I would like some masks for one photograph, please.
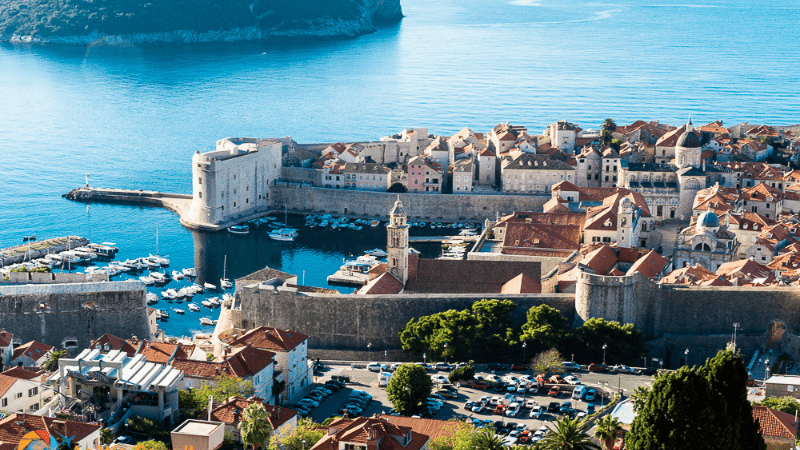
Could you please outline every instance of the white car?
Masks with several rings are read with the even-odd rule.
[[[516,392],[519,394],[525,394],[527,391],[527,387],[526,383],[522,383],[521,381],[517,387],[517,388]]]
[[[629,374],[635,374],[636,372],[635,370],[626,365],[617,365],[612,368],[612,371]]]
[[[496,406],[500,404],[501,402],[501,397],[497,396],[492,396],[489,402],[490,405]]]
[[[393,363],[392,365],[391,363],[390,369],[393,371],[397,370],[402,364],[403,363]]]
[[[580,381],[574,376],[570,375],[565,377],[564,376],[564,380],[567,384],[572,385],[576,385],[580,384]]]
[[[502,378],[502,381],[506,382],[510,384],[515,384],[519,381],[516,377],[512,376],[509,375]]]
[[[537,402],[535,400],[531,399],[530,399],[526,401],[523,406],[526,409],[532,409],[537,406]]]
[[[527,383],[531,381],[531,377],[528,375],[522,375],[519,379],[520,382],[524,382]]]
[[[515,402],[509,405],[505,412],[505,415],[509,417],[514,417],[518,415],[521,409],[521,407],[519,403]]]
[[[435,383],[448,383],[447,378],[442,375],[433,375],[432,377],[431,375],[431,380]]]
[[[371,362],[367,365],[367,369],[374,372],[379,372],[381,369],[381,364],[377,362]]]
[[[539,405],[535,405],[531,410],[529,417],[535,419],[540,419],[544,413],[544,408]]]
[[[486,376],[486,380],[488,381],[495,382],[495,383],[499,381],[499,377],[498,376],[494,374],[491,374]]]

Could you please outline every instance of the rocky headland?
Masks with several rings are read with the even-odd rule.
[[[266,40],[272,37],[351,37],[373,32],[377,23],[402,19],[402,9],[398,0],[0,0],[0,41],[19,43],[101,44],[110,45],[209,42],[226,42]]]

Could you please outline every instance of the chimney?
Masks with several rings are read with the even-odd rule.
[[[210,397],[209,395],[208,405],[208,409],[207,420],[210,421],[211,421],[211,416],[213,408],[213,395],[211,395]]]

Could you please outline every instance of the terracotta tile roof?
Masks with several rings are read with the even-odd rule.
[[[581,227],[577,225],[562,225],[535,223],[514,222],[506,223],[506,230],[503,243],[503,250],[509,248],[565,249],[576,250],[580,249],[581,233]]]
[[[384,273],[370,281],[364,286],[357,291],[358,294],[363,295],[380,295],[399,294],[403,289],[403,283],[401,282],[388,272],[384,272]]]
[[[715,273],[710,271],[704,267],[699,265],[693,265],[695,266],[686,267],[675,270],[664,276],[661,280],[662,283],[677,284],[691,284],[713,278],[717,276]]]
[[[0,331],[0,346],[2,347],[6,347],[11,344],[13,336],[13,333],[9,332],[2,330],[4,331]]]
[[[733,261],[722,264],[717,270],[717,274],[733,278],[738,276],[750,279],[755,278],[767,278],[771,277],[771,274],[767,267],[749,259],[743,259],[741,260]]]
[[[448,421],[432,419],[407,417],[401,416],[379,415],[378,417],[396,425],[402,427],[406,427],[410,428],[416,432],[426,435],[431,439],[435,439],[444,436],[452,435],[457,429],[457,423],[453,421]]]
[[[520,274],[503,285],[500,294],[518,294],[541,293],[541,284],[538,282],[523,274]]]
[[[42,376],[47,374],[47,372],[36,367],[30,368],[16,366],[3,372],[2,371],[2,375],[19,379],[30,380],[43,377]]]
[[[269,413],[268,420],[274,431],[299,413],[295,410],[288,408],[271,405],[263,402],[263,399],[253,397],[246,399],[239,397],[229,397],[226,401],[212,410],[211,415],[211,420],[221,422],[232,425],[238,425],[244,410],[252,404],[259,404]]]
[[[705,286],[734,286],[731,282],[721,276],[717,276],[701,281],[696,285]]]
[[[656,147],[675,147],[676,144],[679,138],[686,130],[686,124],[680,127],[668,132],[658,139],[656,143]],[[693,132],[696,134],[698,132]]]
[[[655,279],[662,270],[669,264],[668,260],[653,250],[652,250],[636,261],[627,272],[627,275],[631,275],[634,273],[638,272],[650,279]]]
[[[365,444],[367,448],[378,450],[418,450],[424,447],[429,440],[428,436],[417,432],[408,427],[396,425],[384,419],[361,417],[353,420],[343,419],[331,423],[328,427],[328,433],[309,450],[338,450],[340,442],[346,443]],[[405,443],[406,437],[410,437],[409,441]],[[401,439],[405,445],[401,444]]]
[[[780,200],[782,196],[781,192],[777,189],[763,183],[759,183],[751,188],[746,188],[741,191],[742,200],[759,201],[765,202],[766,201],[772,202]]]
[[[492,157],[497,156],[488,148],[484,148],[479,154],[480,157]]]
[[[51,436],[64,437],[70,437],[73,442],[77,442],[87,437],[101,428],[98,424],[85,423],[42,416],[27,414],[13,414],[0,421],[0,441],[6,444],[12,444],[17,445],[28,432],[33,431],[47,431]]]
[[[796,423],[793,415],[772,409],[764,406],[756,405],[752,405],[752,410],[753,418],[759,422],[760,426],[760,435],[774,437],[796,439],[798,427]]]
[[[249,345],[258,349],[268,350],[274,352],[286,352],[290,351],[308,339],[309,335],[294,331],[280,329],[273,327],[262,326],[247,331],[229,344],[232,346],[242,346]]]
[[[185,377],[212,379],[220,375],[242,377],[247,377],[255,375],[270,364],[274,363],[274,353],[264,350],[247,346],[234,348],[222,361],[200,361],[184,359],[173,359],[170,365],[175,368],[183,371]]]
[[[592,268],[597,275],[605,275],[617,264],[618,260],[616,253],[607,246],[604,245],[588,253],[579,263]]]
[[[556,191],[571,191],[578,192],[581,190],[577,186],[572,183],[568,181],[562,181],[552,186],[551,190],[555,192]]]
[[[2,374],[0,374],[0,397],[4,396],[12,386],[18,379],[18,378],[13,377]]]
[[[700,190],[696,193],[693,204],[693,209],[698,210],[708,210],[712,209],[716,211],[720,211],[734,210],[736,201],[739,199],[739,190],[735,188],[722,187],[718,185]]]
[[[634,263],[640,258],[640,256],[638,248],[632,247],[629,248],[627,247],[616,248],[618,254],[618,258],[620,262]],[[611,248],[614,249],[614,247]]]
[[[90,345],[90,349],[99,349],[105,352],[105,345],[108,344],[110,350],[119,350],[125,352],[129,357],[133,357],[137,352],[142,341],[126,340],[123,339],[108,333],[106,333],[99,338],[92,341]]]
[[[145,358],[149,362],[165,364],[174,356],[180,345],[175,343],[151,342],[144,341],[144,344],[139,351]]]
[[[534,280],[540,280],[541,263],[537,261],[486,261],[464,260],[440,260],[419,258],[416,271],[409,270],[409,278],[406,284],[405,292],[422,293],[499,293],[505,283],[522,273]]]
[[[35,361],[38,361],[55,347],[34,340],[15,348],[12,357],[12,361],[17,359],[24,355]]]
[[[276,279],[285,281],[296,276],[291,274],[286,273],[269,267],[264,267],[266,268],[260,270],[236,279],[236,281],[252,281],[267,282]]]
[[[529,222],[541,224],[564,225],[576,225],[582,227],[585,221],[586,213],[582,212],[552,212],[544,213],[520,211],[514,211],[512,214],[502,217],[496,226],[505,226],[506,224],[514,222],[523,223]]]

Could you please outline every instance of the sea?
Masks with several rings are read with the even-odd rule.
[[[640,119],[680,124],[690,116],[696,125],[716,120],[784,125],[800,123],[800,32],[800,5],[796,0],[730,1],[603,2],[531,0],[499,1],[473,0],[402,0],[405,17],[398,23],[381,26],[375,33],[355,38],[156,46],[0,45],[0,248],[20,244],[24,235],[36,234],[40,238],[79,234],[96,242],[115,242],[121,249],[118,260],[158,253],[171,259],[170,270],[196,266],[204,279],[237,278],[267,265],[299,276],[305,284],[327,288],[326,279],[347,258],[374,247],[385,247],[384,227],[356,232],[301,230],[301,237],[291,245],[273,242],[257,230],[245,236],[192,232],[181,227],[177,216],[163,209],[70,202],[60,196],[83,183],[88,173],[91,186],[191,192],[190,159],[194,152],[213,149],[218,138],[290,136],[299,143],[374,140],[409,127],[427,127],[431,133],[450,134],[466,126],[484,133],[500,122],[524,125],[533,133],[562,118],[586,128],[598,128],[606,117],[622,125]],[[218,310],[174,315],[160,326],[170,335],[181,336],[211,329],[199,326],[198,315],[218,315]],[[302,217],[288,219],[302,226]],[[177,305],[158,304],[163,310]]]

